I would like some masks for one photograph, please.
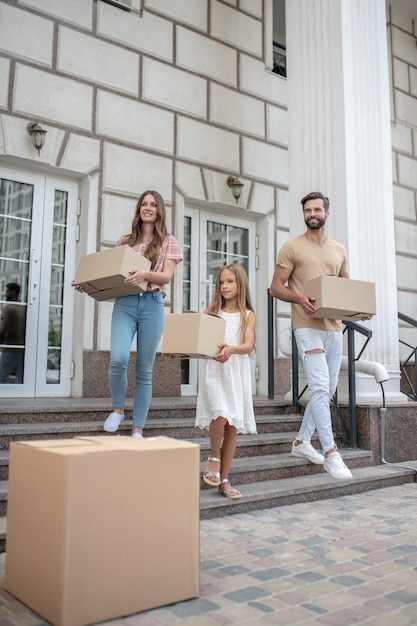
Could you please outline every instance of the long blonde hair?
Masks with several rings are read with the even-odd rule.
[[[247,273],[242,265],[235,263],[223,266],[218,272],[216,279],[215,291],[206,312],[217,315],[224,305],[225,302],[221,294],[220,281],[221,274],[224,270],[228,270],[233,273],[236,279],[238,291],[237,297],[240,316],[240,323],[239,330],[242,343],[245,336],[247,325],[247,310],[254,312],[249,290],[249,283]]]
[[[137,203],[135,215],[132,222],[132,231],[123,242],[132,247],[135,243],[140,242],[143,236],[142,227],[142,223],[140,215],[140,210],[142,202],[145,196],[149,194],[154,196],[157,207],[157,218],[154,227],[153,237],[148,247],[144,256],[151,261],[151,267],[154,267],[160,254],[162,244],[168,233],[166,222],[166,210],[164,201],[161,195],[157,191],[147,190],[142,193]]]

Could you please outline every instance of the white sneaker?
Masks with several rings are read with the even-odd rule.
[[[335,451],[328,456],[324,461],[324,468],[331,476],[337,480],[348,480],[353,478],[352,474],[348,468],[345,464],[339,452]]]
[[[309,441],[303,440],[302,443],[297,446],[296,447],[295,442],[293,442],[291,451],[291,455],[295,457],[306,458],[311,462],[315,464],[324,464],[324,456],[317,451],[312,445]]]
[[[104,423],[103,426],[104,431],[109,432],[116,432],[119,428],[121,422],[123,421],[124,417],[124,413],[122,414],[116,413],[118,412],[113,411],[107,418]]]
[[[143,435],[142,434],[138,432],[133,432],[131,436],[132,438],[143,439]]]

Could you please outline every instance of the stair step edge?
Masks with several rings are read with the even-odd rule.
[[[326,473],[322,474],[305,475],[300,477],[284,478],[278,480],[264,481],[245,484],[244,489],[244,496],[253,500],[261,500],[266,498],[290,496],[307,492],[320,491],[324,489],[334,489],[342,486],[346,487],[360,483],[364,483],[374,480],[384,481],[392,477],[412,476],[415,470],[409,469],[404,469],[400,470],[381,465],[352,469],[353,480],[336,481]],[[202,490],[200,497],[200,505],[207,506],[215,506],[228,504],[228,498],[219,499],[216,490]]]

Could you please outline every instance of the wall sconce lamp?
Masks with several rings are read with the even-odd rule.
[[[241,183],[237,176],[235,177],[230,175],[227,179],[227,185],[231,188],[232,194],[235,199],[237,204],[239,198],[241,194],[242,189],[244,185],[245,184]]]
[[[31,138],[32,143],[35,148],[38,152],[38,155],[40,155],[40,151],[44,145],[45,141],[45,135],[48,132],[39,125],[38,121],[33,121],[28,123],[27,127],[27,131]]]

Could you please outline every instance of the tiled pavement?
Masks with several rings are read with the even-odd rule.
[[[182,623],[194,626],[223,626],[243,624],[285,625],[316,624],[338,626],[365,624],[384,626],[417,625],[417,484],[413,483],[335,499],[286,506],[203,521],[201,525],[201,589],[199,598],[109,622],[108,626],[163,626]],[[0,626],[31,626],[46,622],[14,599],[0,585]],[[4,574],[4,553],[0,558],[0,582]]]

